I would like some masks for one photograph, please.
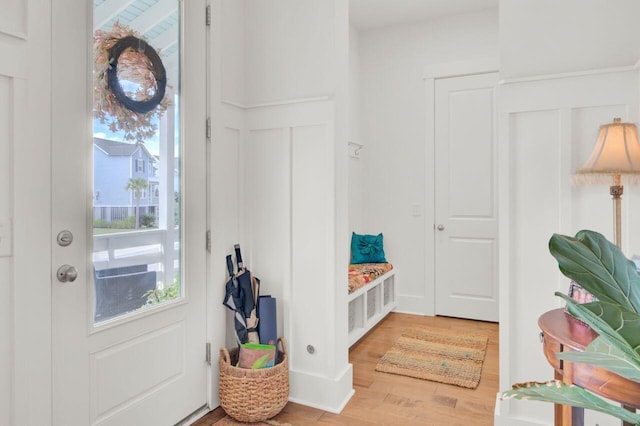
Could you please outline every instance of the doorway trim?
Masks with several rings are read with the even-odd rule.
[[[435,83],[437,79],[465,76],[495,72],[499,72],[499,61],[497,57],[486,57],[467,60],[433,64],[425,66],[423,74],[425,89],[425,129],[426,133],[425,144],[425,166],[427,171],[425,175],[425,202],[434,199],[435,191]],[[422,303],[423,300],[431,300],[422,306],[411,306],[412,310],[431,316],[435,316],[436,309],[435,302],[435,251],[435,208],[425,208],[424,220],[425,237],[425,269],[424,273],[425,279],[424,298],[415,298],[415,302]]]

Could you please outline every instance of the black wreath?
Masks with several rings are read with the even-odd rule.
[[[166,72],[163,64],[155,49],[148,45],[145,41],[133,36],[126,36],[119,40],[109,50],[109,59],[111,66],[107,71],[108,77],[108,86],[115,96],[118,101],[126,108],[137,113],[148,113],[157,107],[164,97],[166,86]],[[129,48],[132,48],[140,53],[145,55],[150,61],[152,65],[152,72],[156,81],[156,89],[154,94],[150,99],[143,101],[137,101],[127,96],[120,84],[117,71],[119,56]]]

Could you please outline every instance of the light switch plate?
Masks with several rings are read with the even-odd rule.
[[[0,218],[0,257],[10,257],[12,254],[12,229],[11,220],[8,218]]]

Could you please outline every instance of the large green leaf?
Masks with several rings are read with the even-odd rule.
[[[558,404],[575,406],[597,411],[611,415],[629,423],[636,425],[640,425],[640,415],[630,412],[619,406],[609,403],[595,395],[577,386],[572,385],[568,385],[560,381],[555,380],[543,383],[533,382],[522,383],[513,385],[513,389],[502,394],[502,399],[526,399],[550,402]]]
[[[606,240],[601,234],[591,231],[579,231],[575,238],[554,234],[549,243],[549,249],[556,259],[563,274],[575,281],[596,297],[598,301],[586,304],[580,304],[561,293],[555,293],[566,300],[569,312],[589,325],[599,336],[581,352],[564,352],[557,354],[558,358],[568,361],[584,363],[605,368],[628,379],[640,382],[640,279],[634,263],[627,259],[618,247]],[[504,393],[502,398],[532,399],[585,408],[610,414],[632,424],[640,425],[640,415],[628,411],[616,405],[611,404],[582,388],[557,381],[544,383],[532,382],[514,385],[512,390]]]
[[[613,372],[627,379],[640,383],[640,362],[627,356],[626,353],[617,348],[601,337],[597,337],[592,343],[588,345],[584,352],[561,352],[556,354],[558,358],[566,361],[583,363],[604,368]]]
[[[593,231],[584,230],[577,233],[575,238],[556,234],[552,236],[549,242],[549,248],[551,253],[556,259],[563,274],[575,281],[595,296],[602,301],[618,304],[627,310],[640,312],[640,277],[633,262],[626,258],[619,248],[608,241],[600,234]]]
[[[605,340],[620,351],[624,353],[629,357],[635,359],[640,362],[640,329],[640,315],[634,312],[627,311],[619,306],[606,302],[599,301],[586,304],[579,304],[561,293],[555,293],[567,301],[567,307],[570,313],[582,320],[586,323]]]

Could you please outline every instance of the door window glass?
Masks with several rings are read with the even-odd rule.
[[[180,30],[179,1],[135,0],[122,10],[116,0],[94,0],[93,179],[93,223],[94,323],[102,323],[122,316],[144,311],[182,297],[181,274],[181,248],[180,97]]]

